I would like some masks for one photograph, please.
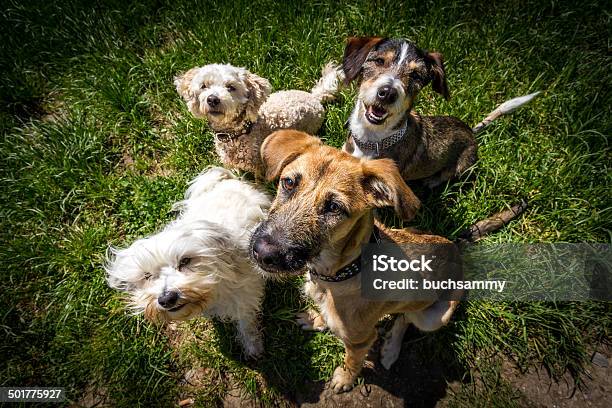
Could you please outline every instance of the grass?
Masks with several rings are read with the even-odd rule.
[[[186,369],[202,367],[195,392],[198,405],[218,404],[233,386],[267,405],[283,404],[313,382],[327,380],[342,357],[342,345],[330,334],[303,335],[293,323],[293,314],[305,305],[299,294],[299,280],[270,284],[264,307],[266,354],[257,364],[242,361],[229,324],[196,320],[179,326],[178,334],[166,332],[126,313],[118,296],[105,285],[101,267],[108,244],[123,245],[162,226],[171,216],[171,204],[182,195],[187,181],[216,159],[212,147],[212,135],[204,122],[190,117],[173,87],[173,76],[195,65],[222,61],[244,66],[269,79],[275,89],[309,89],[318,77],[320,68],[328,59],[340,60],[346,36],[360,34],[408,37],[445,55],[452,100],[447,102],[427,88],[420,96],[416,107],[423,114],[452,114],[474,125],[504,99],[542,89],[543,95],[530,106],[498,122],[479,136],[480,160],[472,181],[454,183],[428,198],[414,225],[452,237],[465,227],[521,197],[529,197],[531,208],[525,216],[489,238],[487,242],[610,242],[610,151],[607,139],[611,132],[610,12],[593,0],[575,7],[561,2],[412,2],[406,3],[361,1],[344,3],[292,2],[282,7],[272,2],[249,1],[228,3],[172,1],[106,2],[92,7],[89,2],[6,1],[0,14],[0,97],[2,207],[0,223],[3,288],[0,294],[0,385],[65,386],[69,400],[82,403],[97,392],[117,406],[175,404],[186,391],[180,381]],[[569,370],[580,383],[592,345],[610,338],[612,311],[609,303],[522,303],[466,302],[451,325],[409,346],[425,360],[436,359],[457,366],[464,385],[449,397],[449,405],[515,405],[518,391],[499,377],[498,365],[502,358],[512,359],[521,370],[542,366],[556,379]],[[354,91],[348,88],[339,102],[330,105],[320,136],[331,145],[340,146],[345,136],[343,125],[351,109]]]

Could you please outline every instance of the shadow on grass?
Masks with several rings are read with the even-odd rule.
[[[382,339],[378,339],[368,356],[368,365],[362,372],[363,381],[347,393],[335,394],[329,389],[327,384],[317,383],[311,385],[306,393],[298,394],[295,402],[300,405],[319,404],[326,406],[330,404],[347,407],[369,405],[380,406],[434,407],[447,396],[448,383],[460,381],[466,376],[468,369],[463,366],[448,344],[434,335],[419,332],[412,327],[405,336],[401,354],[390,370],[386,370],[379,362]],[[449,351],[441,356],[443,351]]]
[[[379,324],[379,338],[371,349],[357,385],[349,392],[337,394],[330,390],[329,385],[333,370],[341,363],[344,354],[342,344],[330,333],[302,332],[293,321],[295,312],[305,307],[295,280],[290,283],[273,283],[268,286],[263,323],[265,340],[265,354],[257,361],[245,360],[235,339],[232,325],[218,322],[214,324],[221,340],[218,348],[226,357],[242,363],[262,376],[266,389],[272,390],[275,394],[286,402],[303,406],[326,406],[330,404],[349,407],[370,404],[377,406],[386,400],[389,406],[434,406],[447,395],[448,383],[462,381],[470,370],[460,362],[451,345],[454,334],[452,326],[435,333],[422,333],[412,326],[406,334],[399,359],[389,371],[383,368],[379,361],[379,352],[384,334],[392,325],[392,319],[386,319]],[[462,310],[457,312],[458,319],[463,314]],[[321,350],[326,350],[327,356],[321,355]],[[249,396],[240,403],[247,403]]]

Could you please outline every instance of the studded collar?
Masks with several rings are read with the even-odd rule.
[[[357,258],[336,272],[335,276],[322,275],[318,273],[312,269],[309,269],[309,272],[312,277],[319,279],[326,282],[339,282],[347,280],[359,274],[361,270],[361,253]],[[370,237],[369,243],[380,243],[380,234],[377,227],[373,226],[372,233]]]
[[[363,141],[351,134],[353,140],[360,150],[365,151],[374,151],[379,155],[381,150],[389,149],[391,147],[403,140],[407,132],[409,125],[408,120],[401,129],[389,136],[377,142]]]

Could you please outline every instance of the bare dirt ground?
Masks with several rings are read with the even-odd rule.
[[[466,368],[447,362],[455,359],[435,360],[425,360],[410,344],[414,339],[404,343],[399,359],[390,370],[386,370],[379,364],[379,340],[369,354],[363,373],[363,381],[348,393],[336,394],[329,389],[328,384],[323,382],[309,384],[304,392],[286,396],[285,401],[278,401],[281,405],[305,408],[335,407],[346,408],[358,407],[385,408],[408,407],[447,407],[462,387],[470,386],[464,376]],[[523,374],[509,361],[503,361],[501,373],[503,380],[510,385],[513,398],[519,406],[567,408],[582,407],[605,408],[612,406],[612,347],[602,345],[593,351],[592,362],[587,370],[588,377],[580,388],[575,388],[573,379],[568,373],[558,382],[553,381],[545,371],[533,369]],[[182,382],[183,390],[176,404],[181,407],[191,407],[195,401],[195,390],[215,386],[208,369],[193,367],[184,373]],[[237,386],[231,386],[234,381],[230,378],[218,380],[230,385],[222,404],[225,408],[257,408],[263,406]],[[97,407],[112,406],[105,393],[92,388],[87,391],[84,397],[72,406],[77,407]],[[172,326],[167,328],[172,334],[177,346],[184,340],[183,333]],[[482,406],[488,406],[487,401],[480,401]],[[482,387],[477,379],[475,387]],[[486,390],[483,395],[492,392]]]
[[[573,381],[570,375],[566,374],[560,382],[552,382],[546,372],[531,371],[526,374],[521,374],[508,365],[504,370],[504,378],[512,384],[521,394],[521,404],[526,406],[563,408],[578,407],[597,407],[606,408],[612,406],[612,370],[611,365],[612,349],[604,346],[593,353],[594,358],[587,371],[590,378],[586,379],[585,384],[578,389],[573,386]]]
[[[373,362],[378,360],[378,351],[374,348],[368,359],[369,367],[364,369],[364,384],[357,386],[349,392],[341,394],[335,394],[321,384],[314,386],[309,393],[297,397],[295,404],[303,408],[326,407],[383,407],[387,408],[404,407],[446,407],[453,396],[461,387],[461,380],[458,367],[445,366],[435,361],[425,362],[405,347],[397,363],[388,371],[378,364]],[[612,403],[612,370],[610,366],[612,353],[609,347],[601,347],[597,350],[598,356],[588,369],[589,377],[580,389],[574,387],[572,377],[568,374],[559,382],[552,381],[546,372],[534,370],[524,374],[515,369],[509,361],[503,364],[502,378],[510,384],[517,397],[518,405],[528,407],[556,407],[560,408],[579,407],[610,407]]]

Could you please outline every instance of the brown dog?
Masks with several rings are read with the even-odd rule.
[[[500,116],[509,113],[533,98],[537,93],[513,99],[501,105],[482,122],[472,129],[458,118],[450,116],[421,116],[412,110],[416,97],[421,89],[431,83],[434,90],[446,98],[450,98],[442,55],[436,52],[428,52],[420,49],[412,42],[402,39],[388,39],[373,37],[353,37],[348,40],[345,51],[343,65],[346,84],[357,79],[360,85],[359,92],[355,107],[349,120],[350,134],[343,149],[356,157],[377,158],[391,158],[396,162],[405,181],[423,179],[424,183],[432,188],[447,180],[460,175],[477,161],[477,146],[474,135]]]
[[[428,331],[435,330],[448,323],[458,302],[437,300],[405,302],[371,301],[361,297],[361,282],[354,269],[351,277],[347,278],[346,271],[351,268],[360,268],[356,262],[361,256],[362,244],[369,242],[374,233],[382,241],[401,243],[453,245],[450,241],[440,236],[430,235],[410,229],[389,229],[374,220],[373,209],[391,205],[402,218],[411,218],[419,206],[419,201],[402,179],[394,163],[388,159],[363,161],[337,149],[323,145],[319,139],[299,131],[276,131],[263,142],[261,153],[267,168],[267,179],[280,178],[277,195],[270,209],[268,219],[258,226],[251,239],[252,255],[263,269],[270,273],[298,274],[309,270],[309,277],[304,290],[317,304],[321,314],[312,310],[301,315],[298,321],[305,329],[321,330],[328,328],[344,342],[346,353],[343,366],[336,368],[332,381],[332,388],[338,392],[350,389],[360,371],[367,353],[376,338],[376,324],[384,315],[396,313],[400,314],[382,350],[382,363],[387,368],[397,359],[406,327],[412,323],[420,329]],[[505,215],[478,225],[483,228],[498,228],[514,216]]]
[[[372,209],[392,205],[402,218],[411,218],[420,205],[419,201],[401,178],[394,163],[389,159],[361,161],[339,150],[323,145],[319,139],[297,131],[279,131],[268,137],[262,146],[262,156],[268,170],[267,177],[273,179],[280,176],[278,193],[266,221],[259,226],[252,238],[252,252],[259,265],[268,272],[300,273],[306,267],[318,276],[335,276],[337,272],[360,256],[361,245],[369,240],[375,225]],[[344,365],[336,369],[331,384],[337,392],[350,389],[360,371],[367,353],[376,337],[375,325],[383,315],[401,312],[407,322],[412,322],[423,330],[435,330],[448,322],[457,304],[453,301],[438,302],[424,301],[409,303],[387,302],[372,302],[360,297],[360,279],[353,278],[340,282],[328,282],[312,277],[305,287],[306,292],[319,306],[321,314],[312,311],[302,317],[302,323],[314,329],[328,328],[343,341],[346,351]],[[409,230],[392,230],[375,223],[383,240],[419,243],[451,243],[442,237],[417,233]]]

